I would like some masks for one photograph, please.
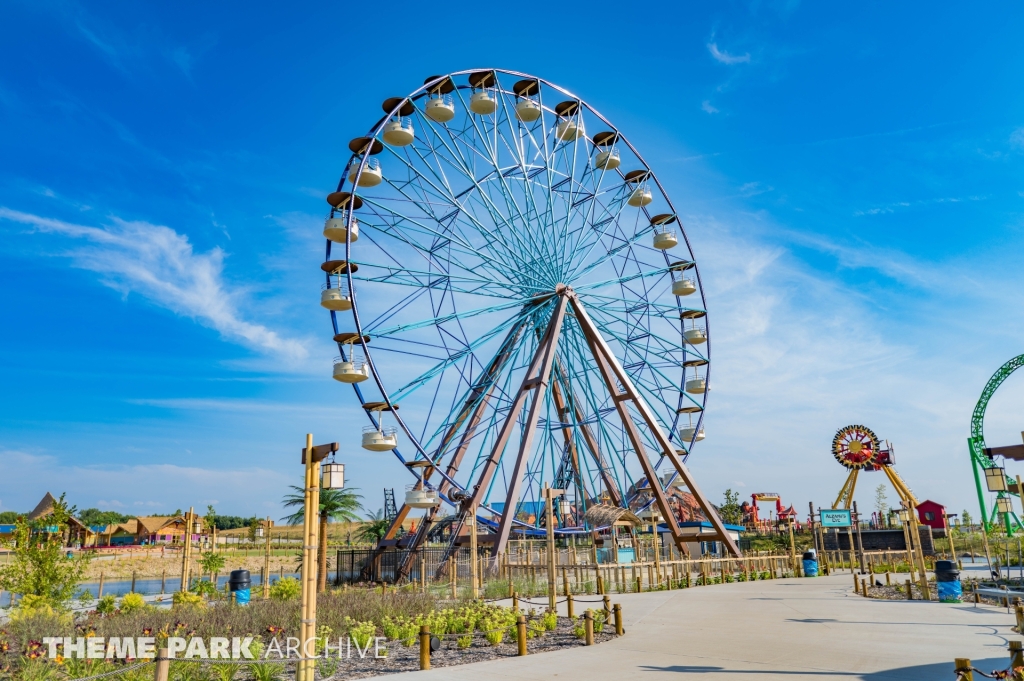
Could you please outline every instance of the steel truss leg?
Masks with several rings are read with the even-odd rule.
[[[570,294],[570,300],[577,320],[593,354],[634,448],[662,514],[665,518],[674,541],[681,552],[686,550],[686,538],[682,536],[678,524],[661,487],[661,483],[646,452],[638,429],[625,403],[631,401],[646,423],[649,430],[668,459],[691,492],[715,530],[716,538],[724,544],[731,554],[737,557],[741,555],[739,548],[727,531],[720,517],[704,496],[661,428],[654,414],[633,385],[628,375],[613,354],[575,294]],[[616,379],[622,387],[621,392],[616,384]]]

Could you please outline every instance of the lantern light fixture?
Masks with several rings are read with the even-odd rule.
[[[985,469],[986,484],[989,491],[994,492],[1003,492],[1007,491],[1005,472],[1003,467],[997,466]]]
[[[344,463],[327,463],[322,465],[322,478],[321,485],[322,489],[344,489]]]
[[[1008,514],[1013,512],[1012,503],[1010,497],[999,497],[997,500],[997,509],[999,513]]]

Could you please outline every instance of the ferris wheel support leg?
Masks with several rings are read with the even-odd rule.
[[[601,453],[598,443],[588,424],[584,423],[584,417],[577,400],[569,384],[564,367],[557,361],[555,368],[557,381],[553,384],[553,397],[560,414],[564,411],[569,415],[569,411],[562,394],[563,390],[572,408],[571,412],[574,416],[584,442],[597,466],[605,486],[611,498],[612,503],[618,506],[622,506],[622,497],[614,477],[610,474],[608,465]],[[571,436],[571,429],[566,429],[567,436]],[[568,422],[568,418],[562,416],[564,422]],[[562,391],[559,390],[559,385],[563,386]]]
[[[628,375],[617,360],[579,300],[572,294],[570,298],[577,321],[595,358],[606,385],[637,455],[662,514],[680,551],[685,551],[685,539],[682,535],[672,509],[668,504],[653,466],[647,456],[637,427],[625,403],[630,400],[640,414],[664,455],[671,463],[680,477],[686,485],[715,530],[718,540],[722,542],[733,556],[740,557],[741,553],[715,510],[707,500],[662,430],[654,414],[636,389]],[[616,381],[623,387],[622,392],[617,388]]]
[[[492,558],[504,552],[515,516],[515,510],[538,417],[543,406],[543,399],[550,377],[567,305],[567,289],[558,290],[558,299],[544,335],[504,422],[490,454],[485,463],[468,507],[478,508],[512,433],[517,426],[518,416],[531,392],[534,396],[527,417],[523,425],[523,433],[512,473],[497,535],[492,548]]]

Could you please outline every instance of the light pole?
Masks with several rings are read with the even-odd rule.
[[[546,483],[543,490],[543,496],[545,503],[545,514],[547,541],[548,586],[549,612],[556,612],[556,587],[554,513],[553,504],[555,499],[564,494],[564,490],[549,488]]]
[[[309,642],[315,642],[316,632],[316,591],[317,579],[316,560],[318,549],[317,523],[319,514],[320,476],[320,462],[339,448],[338,442],[313,447],[311,434],[307,434],[305,447],[302,452],[302,462],[305,468],[304,503],[304,535],[302,570],[302,594],[300,638],[300,649],[301,657],[296,668],[296,681],[314,681],[315,666],[313,658],[315,651],[309,650]]]
[[[263,579],[263,598],[268,600],[270,586],[269,582],[270,574],[271,542],[273,522],[268,516],[258,529],[258,534],[265,534],[265,555]]]

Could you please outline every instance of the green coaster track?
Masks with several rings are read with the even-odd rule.
[[[983,523],[986,532],[990,531],[996,518],[998,499],[1010,494],[1017,496],[1019,495],[1011,491],[998,493],[997,500],[990,511],[986,511],[986,505],[982,483],[985,469],[992,468],[996,465],[984,452],[986,445],[983,432],[984,417],[990,399],[1002,383],[1015,371],[1024,365],[1024,353],[1008,361],[997,370],[987,383],[973,411],[971,422],[971,434],[968,441]],[[1024,525],[1016,515],[1008,513],[1004,515],[1007,536],[1012,534],[1011,519],[1020,529],[1024,530]],[[1010,480],[1005,487],[1010,488]]]

